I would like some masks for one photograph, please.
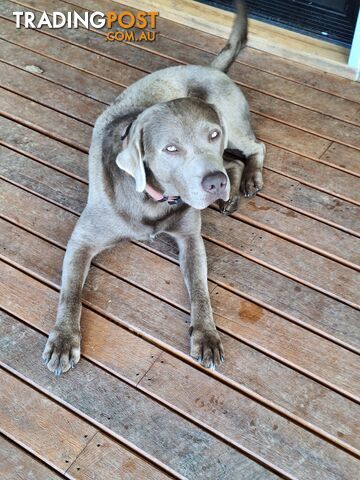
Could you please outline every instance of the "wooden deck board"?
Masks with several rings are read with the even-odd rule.
[[[342,472],[347,479],[356,471],[357,462],[351,457],[279,416],[274,415],[271,411],[218,383],[216,395],[224,399],[220,406],[215,400],[211,409],[191,408],[188,388],[196,393],[189,382],[204,384],[200,390],[204,396],[198,401],[211,398],[204,389],[206,384],[210,390],[212,382],[205,376],[203,382],[197,378],[201,374],[176,360],[168,357],[161,358],[164,364],[170,361],[176,363],[177,375],[171,375],[173,381],[178,379],[179,384],[184,385],[184,390],[175,389],[168,385],[168,395],[159,387],[155,397],[177,408],[182,401],[180,411],[189,415],[198,423],[220,433],[236,447],[252,452],[270,466],[275,463],[284,471],[288,471],[294,478],[301,473],[306,474],[306,478],[317,478],[316,475],[333,470],[337,476]],[[29,338],[37,337],[44,338],[32,332],[25,333],[20,324],[17,330],[9,321],[2,332],[8,337],[26,339],[27,351],[24,360],[13,355],[5,348],[1,348],[7,364],[41,385],[45,384],[47,389],[69,403],[76,406],[82,411],[91,412],[95,420],[101,418],[101,423],[105,425],[111,424],[114,431],[118,429],[124,430],[124,421],[127,436],[139,436],[135,429],[141,420],[142,412],[147,410],[145,403],[150,400],[137,396],[137,417],[129,426],[129,409],[134,410],[132,394],[128,390],[102,371],[96,373],[96,387],[94,386],[93,367],[84,360],[72,376],[78,375],[76,381],[83,395],[75,394],[66,387],[70,377],[65,377],[58,383],[55,378],[37,368],[34,363],[27,360],[28,356],[40,351],[42,344]],[[154,404],[152,418],[148,420],[150,424],[139,442],[144,442],[151,431],[157,431],[157,442],[147,446],[151,453],[161,448],[161,452],[157,451],[157,455],[169,459],[169,452],[165,451],[164,431],[159,437],[159,429],[164,422],[171,421],[173,430],[177,430],[177,425],[169,419],[170,413],[161,412]],[[86,396],[87,391],[94,399],[94,391],[101,388],[103,395],[96,395],[98,408],[106,409],[106,417],[96,410],[95,404],[89,405]],[[292,449],[298,452],[298,457],[287,457],[283,436],[293,445]],[[183,463],[187,458],[183,458],[180,462],[190,478],[194,478],[188,465]],[[197,433],[197,447],[199,454],[203,446],[201,440],[203,434]],[[224,462],[228,461],[227,468],[236,467],[232,461],[233,456],[225,456]],[[173,446],[170,466],[176,460],[177,447]],[[307,459],[305,472],[302,459],[308,450],[312,452]],[[215,468],[216,464],[207,457],[208,469]],[[171,392],[177,395],[178,400],[169,402]],[[149,384],[151,377],[151,368],[144,380]],[[115,406],[114,400],[122,398],[121,407]],[[334,456],[332,465],[328,463],[328,456]],[[109,388],[116,389],[111,396]],[[228,418],[226,425],[221,417]],[[188,369],[187,373],[182,373],[181,369]],[[188,425],[187,430],[191,436],[191,429]],[[177,440],[181,446],[181,435]],[[254,429],[253,421],[259,427]],[[211,447],[207,445],[208,455]]]
[[[60,471],[64,473],[68,467],[78,456],[96,432],[94,428],[79,419],[74,415],[61,408],[49,399],[34,390],[3,370],[0,370],[1,386],[1,394],[2,428],[3,432],[23,445]],[[4,338],[5,343],[10,341],[11,337]]]
[[[68,470],[68,474],[73,478],[80,480],[97,480],[100,478],[110,478],[114,480],[138,480],[143,478],[149,480],[164,480],[170,478],[169,476],[156,469],[149,464],[139,460],[136,456],[131,454],[108,437],[99,432],[92,439]]]
[[[24,356],[20,357],[13,349],[6,349],[7,342],[1,346],[2,359],[11,369],[28,378],[39,388],[46,391],[59,401],[72,406],[78,412],[110,430],[118,437],[125,437],[127,441],[138,446],[152,458],[157,458],[171,470],[173,466],[179,474],[188,478],[207,478],[207,471],[211,470],[215,476],[223,475],[229,480],[237,477],[246,479],[259,478],[273,478],[269,472],[231,447],[162,405],[103,370],[84,359],[73,372],[71,376],[65,376],[59,381],[44,369],[39,369],[35,363],[28,360],[41,352],[45,337],[21,323],[3,322],[4,331],[8,340],[23,342]],[[197,470],[194,477],[195,465]],[[167,433],[171,429],[171,436]]]
[[[47,57],[19,47],[11,43],[1,41],[0,58],[5,61],[11,64],[25,69],[29,65],[35,64],[44,71],[38,76],[52,80],[73,90],[101,101],[107,103],[111,102],[120,92],[120,88],[109,81],[102,78],[91,76],[83,70],[79,71],[67,64],[61,64]],[[356,158],[352,159],[350,156],[352,150],[348,149],[347,162],[342,162],[337,155],[332,156],[326,151],[322,158],[331,165],[337,166],[346,171],[360,173]],[[334,143],[329,149],[329,152],[339,148],[342,150],[348,148]],[[20,42],[23,47],[28,47],[28,41]],[[10,39],[19,42],[20,35]],[[6,22],[1,28],[10,28]],[[32,34],[36,32],[24,31],[28,33]],[[57,59],[61,58],[61,55],[57,55]]]
[[[22,42],[16,37],[18,45],[9,42],[5,40],[0,39],[0,60],[27,71],[30,65],[35,65],[40,69],[40,73],[32,72],[34,76],[47,79],[59,85],[104,103],[111,103],[114,98],[119,94],[119,86],[107,80],[95,76],[66,64],[60,63],[59,60],[55,60],[27,49],[27,41]],[[10,24],[6,23],[7,27]]]
[[[1,213],[11,221],[58,245],[65,247],[76,220],[74,215],[54,205],[48,204],[16,187],[3,182],[1,202],[2,208]],[[118,265],[113,271],[127,280],[136,284],[141,279],[141,285],[145,290],[149,290],[177,305],[187,307],[187,297],[183,290],[173,290],[168,288],[168,282],[172,277],[182,284],[181,275],[177,267],[153,255],[146,255],[146,252],[135,245],[127,245],[116,249],[116,263],[114,264],[113,253],[110,265]],[[332,301],[327,300],[327,305],[322,306],[324,301],[318,295],[319,300],[313,295],[310,300],[300,312],[298,303],[297,310],[289,310],[290,319],[295,315],[294,320],[305,326],[318,326],[318,331],[324,335],[326,331],[334,339],[341,340],[355,348],[359,346],[357,338],[357,314],[355,310]],[[293,288],[288,287],[289,291],[297,292],[301,299],[305,290],[310,295],[311,291],[293,283]],[[142,275],[138,268],[137,257],[144,258],[144,270],[150,274]],[[32,206],[20,218],[18,215],[18,210],[25,203]],[[249,296],[248,287],[243,283],[242,293]],[[151,272],[159,278],[155,286],[151,280],[152,276]],[[270,297],[261,297],[265,306]],[[220,281],[223,286],[225,281],[221,275]],[[61,225],[55,227],[57,218]],[[284,315],[284,309],[278,308],[282,315]],[[254,299],[259,301],[259,296],[253,295]],[[336,323],[332,320],[335,315],[337,319]],[[165,279],[160,282],[163,273]],[[162,253],[162,249],[156,251]],[[107,257],[106,252],[103,257]],[[287,303],[285,298],[283,303]]]
[[[133,299],[134,289],[125,285],[108,275],[92,270],[90,278],[84,296],[86,304],[128,328],[146,336],[153,341],[157,339],[160,345],[186,354],[188,347],[188,339],[182,325],[188,321],[188,316],[167,307],[174,321],[165,328],[163,324],[165,320],[164,308],[159,301],[153,299],[153,307],[149,302],[149,296],[138,293],[137,302],[139,308],[135,311],[131,311],[131,303]],[[4,254],[5,258],[24,270],[28,269],[40,279],[58,287],[60,282],[61,252],[56,248],[52,247],[11,225],[2,225],[3,230],[8,239],[6,243],[11,245]],[[3,299],[2,307],[23,318],[29,318],[30,312],[26,311],[27,305],[34,304],[37,290],[42,287],[31,281],[23,278],[22,282],[23,286],[21,296],[22,302],[16,299],[11,292],[12,277],[8,277],[8,299]],[[224,378],[239,385],[243,383],[244,367],[242,367],[242,354],[238,357],[245,347],[227,335],[223,335],[223,342],[226,348],[229,361],[220,371]],[[276,334],[282,343],[282,359],[285,364],[287,359],[298,365],[302,363],[301,356],[306,357],[314,346],[310,335],[305,336],[303,346],[296,349],[291,343],[286,352],[286,334],[292,338],[298,337],[296,330],[292,332],[290,327],[284,321],[284,327],[289,329],[283,335],[273,327],[272,333]],[[356,375],[356,361],[355,357],[340,349],[332,349],[332,361],[338,365],[331,373],[334,375],[352,378],[353,382],[357,384]],[[340,425],[334,430],[334,416],[331,408],[327,421],[322,420],[326,416],[324,407],[317,409],[312,404],[313,410],[309,418],[313,418],[313,424],[325,426],[325,430],[338,433]],[[217,288],[214,292],[213,305],[218,327],[237,336],[232,324],[227,328],[226,318],[221,315],[222,295]],[[283,391],[285,401],[279,401],[280,391],[276,398],[276,403],[281,404],[295,413],[301,412],[300,418],[307,417],[300,406],[306,397],[297,398],[290,396],[286,387]],[[48,317],[55,315],[57,301],[53,301],[52,314],[45,310],[45,318],[37,306],[31,321],[36,327],[46,331],[50,328]],[[256,316],[262,315],[261,309],[247,302],[242,301],[239,307],[249,323],[256,320]],[[103,363],[113,370],[114,360],[110,358],[114,351],[111,345],[107,348],[105,341],[100,341],[100,347],[106,351],[96,354],[96,358],[103,358]],[[163,280],[159,278],[159,284],[164,284],[162,291],[153,292],[170,300],[174,300],[185,309],[187,304],[181,304],[181,300],[185,295],[184,288],[180,296],[173,298],[166,297],[166,287],[172,272],[168,272],[168,276]],[[258,385],[263,383],[264,379],[255,377],[253,372],[254,366],[252,362],[246,365],[252,378],[249,386],[256,390]],[[273,370],[275,376],[280,367],[273,362],[268,362],[265,357],[258,361],[260,365],[268,364],[266,371],[268,376]],[[88,333],[84,333],[84,342],[88,339],[92,331],[101,331],[97,327],[98,322],[96,317],[91,316],[93,324]],[[345,410],[350,416],[346,427],[351,429],[353,414],[350,403],[346,410],[335,406],[335,410]],[[313,365],[313,372],[321,371],[322,378],[326,375],[324,363],[318,358],[317,371]],[[131,262],[131,253],[128,248],[124,253],[128,261],[127,269],[135,265],[136,257]],[[112,289],[116,290],[117,294],[106,297],[105,291],[111,280]],[[93,353],[96,348],[96,341],[89,340],[89,349],[85,346],[85,355],[88,351]],[[302,381],[302,389],[314,391],[314,383]],[[142,369],[134,361],[133,369],[136,378]],[[87,310],[84,316],[84,329],[87,328],[89,314]],[[161,318],[152,316],[152,307],[161,314]],[[283,373],[294,380],[294,374],[283,369]],[[227,303],[232,307],[235,303],[235,299],[226,298]],[[129,363],[120,361],[122,373]],[[139,273],[137,279],[142,288],[147,286],[140,278]],[[274,325],[276,320],[273,316],[264,314]],[[246,331],[242,332],[246,340],[251,339],[251,329],[247,328],[250,337],[246,337]],[[150,350],[148,358],[156,358],[156,353]],[[112,330],[111,324],[108,328],[104,325],[104,332]],[[129,273],[126,280],[136,280]],[[354,362],[354,369],[352,373],[348,367]],[[337,404],[345,401],[338,397]],[[319,398],[323,398],[325,394],[318,393]],[[106,266],[105,262],[100,261],[100,265]],[[323,350],[332,348],[329,344]],[[269,340],[268,348],[272,347]],[[270,397],[267,390],[266,398]],[[261,327],[265,330],[263,321]],[[114,271],[118,270],[114,264]],[[151,264],[148,258],[147,265]],[[46,298],[49,303],[49,294]],[[276,346],[272,348],[276,352]],[[330,357],[329,352],[326,358]],[[144,346],[144,356],[146,351]]]
[[[81,0],[4,0],[0,6],[0,113],[0,160],[0,219],[2,271],[0,283],[2,384],[6,386],[0,417],[6,438],[1,438],[0,451],[5,458],[6,477],[12,479],[30,472],[36,479],[179,478],[248,478],[355,479],[360,455],[358,422],[359,410],[359,313],[358,308],[359,234],[360,85],[247,47],[231,69],[230,76],[241,85],[249,100],[256,134],[268,144],[264,190],[255,199],[243,199],[239,211],[230,217],[222,217],[214,206],[203,213],[203,230],[208,256],[210,290],[214,314],[226,351],[226,363],[218,372],[206,371],[188,356],[189,303],[178,266],[176,247],[163,236],[152,243],[130,243],[101,254],[93,264],[83,295],[83,358],[78,366],[58,381],[40,363],[40,353],[55,316],[64,250],[74,225],[85,204],[87,192],[87,153],[95,118],[126,87],[149,72],[168,66],[192,63],[208,64],[225,41],[159,17],[158,42],[134,45],[105,42],[103,32],[79,30],[15,30],[12,12],[21,8],[28,10],[85,11]],[[107,0],[86,0],[87,10],[115,10],[122,7]],[[55,415],[58,431],[47,428]],[[29,64],[40,67],[38,74],[28,72]],[[18,392],[15,404],[10,404],[13,392]]]
[[[60,480],[66,478],[61,475],[56,473],[42,463],[37,460],[13,443],[1,436],[0,437],[0,462],[2,471],[1,472],[4,478],[8,480],[21,480],[25,479],[34,480]]]

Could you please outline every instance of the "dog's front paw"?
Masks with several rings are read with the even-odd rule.
[[[215,328],[209,330],[190,327],[191,343],[191,349],[190,353],[192,357],[198,361],[206,368],[214,368],[220,366],[224,359],[224,350],[218,333]]]
[[[240,198],[239,194],[238,196],[230,197],[228,201],[220,200],[218,200],[219,209],[222,214],[228,215],[233,213],[237,211],[239,204]]]
[[[250,197],[254,196],[257,192],[261,190],[263,186],[263,180],[262,173],[261,169],[254,169],[256,170],[251,170],[247,172],[244,172],[241,184],[241,190],[245,197]]]
[[[49,370],[58,376],[72,368],[77,364],[80,358],[80,332],[69,332],[54,328],[50,334],[45,347],[42,357],[44,362]]]

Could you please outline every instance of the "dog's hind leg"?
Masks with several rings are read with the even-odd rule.
[[[254,139],[243,152],[247,158],[241,182],[241,190],[245,197],[251,197],[263,188],[263,177],[262,173],[266,149],[264,144],[258,140]]]
[[[226,151],[224,153],[224,164],[230,183],[230,192],[228,201],[220,200],[218,202],[219,208],[221,213],[226,214],[230,214],[234,212],[238,209],[240,198],[240,189],[242,176],[245,165],[243,161],[239,158],[235,158],[230,152]]]
[[[245,197],[251,197],[263,188],[263,177],[262,173],[265,156],[265,144],[258,140],[253,134],[245,136],[241,136],[241,130],[239,130],[239,135],[230,137],[228,147],[231,151],[238,150],[245,158],[245,167],[243,170],[240,188]]]
[[[242,193],[247,197],[252,196],[263,187],[262,171],[265,155],[265,146],[261,141],[257,140],[251,126],[249,109],[245,98],[240,90],[234,84],[229,90],[227,97],[218,102],[221,107],[222,116],[225,120],[227,135],[227,142],[225,149],[238,158],[245,157],[244,161],[245,167],[242,172],[241,187]]]

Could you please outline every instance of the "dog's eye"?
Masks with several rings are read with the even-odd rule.
[[[215,130],[211,132],[209,136],[210,140],[214,140],[215,139],[218,137],[219,137],[220,133],[218,130]]]
[[[164,150],[165,150],[172,153],[178,151],[178,150],[175,145],[170,145],[172,144],[168,145],[167,145]]]

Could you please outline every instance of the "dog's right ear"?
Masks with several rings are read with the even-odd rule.
[[[145,170],[143,160],[144,156],[143,135],[143,131],[139,121],[135,119],[135,122],[128,126],[125,131],[123,137],[124,141],[123,146],[123,150],[117,155],[116,162],[119,168],[131,175],[135,179],[136,185],[136,191],[141,192],[145,190],[146,180]]]

